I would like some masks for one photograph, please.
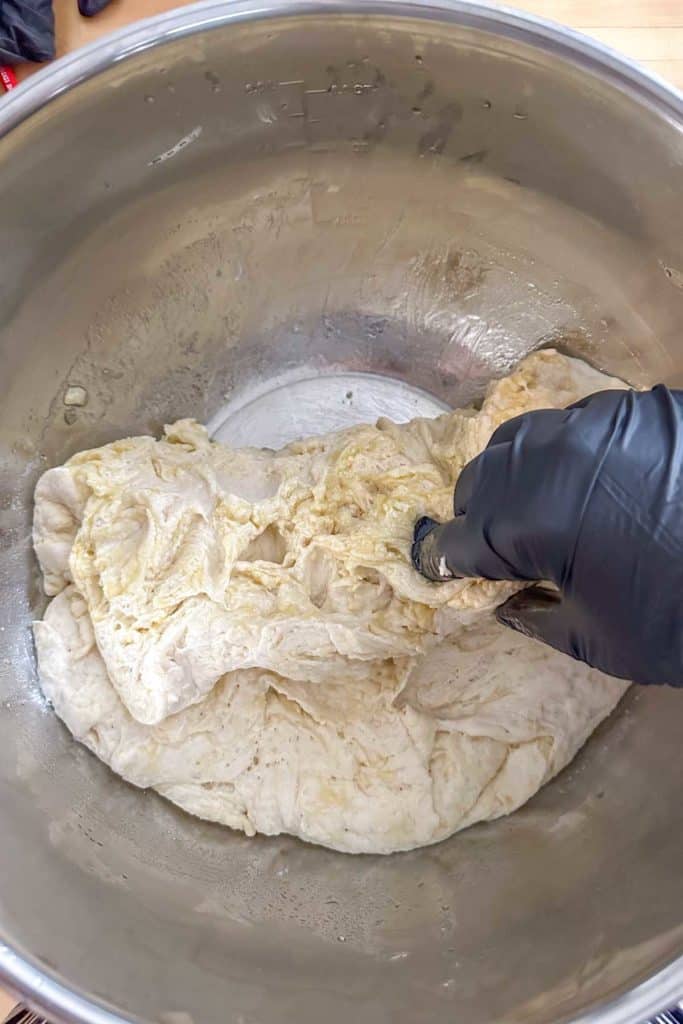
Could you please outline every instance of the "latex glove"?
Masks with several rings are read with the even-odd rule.
[[[504,580],[549,581],[554,587],[536,585],[518,592],[496,611],[501,622],[612,675],[642,683],[683,684],[683,393],[659,386],[648,392],[612,391],[598,393],[565,410],[534,411],[507,422],[496,431],[485,451],[464,468],[453,496],[455,518],[442,526],[425,517],[416,524],[412,561],[429,580],[466,576]]]

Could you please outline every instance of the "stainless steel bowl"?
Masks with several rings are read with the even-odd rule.
[[[30,81],[0,106],[0,815],[0,977],[58,1020],[216,1024],[490,1022],[634,1024],[683,994],[682,757],[683,694],[660,689],[634,692],[568,770],[519,813],[429,849],[387,858],[347,857],[286,840],[250,840],[185,816],[156,796],[126,786],[71,739],[39,697],[29,625],[43,604],[30,544],[31,490],[39,471],[75,451],[188,414],[210,421],[223,438],[264,444],[383,411],[399,416],[476,398],[485,383],[537,344],[555,343],[639,384],[683,381],[683,231],[681,193],[683,101],[673,91],[586,40],[531,19],[462,2],[204,2],[134,28],[63,60]]]

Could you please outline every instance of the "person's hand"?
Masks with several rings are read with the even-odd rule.
[[[454,493],[454,519],[441,525],[425,517],[417,521],[412,555],[415,567],[433,581],[462,575],[500,580],[547,581],[553,586],[534,585],[517,593],[496,611],[501,622],[612,675],[637,682],[683,686],[683,393],[659,386],[648,392],[612,391],[598,393],[565,410],[534,411],[505,423],[495,432],[486,450],[463,469]]]

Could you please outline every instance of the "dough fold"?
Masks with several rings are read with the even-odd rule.
[[[491,385],[480,411],[467,409],[398,426],[386,421],[292,444],[279,452],[234,450],[210,441],[202,426],[186,419],[166,428],[164,438],[132,437],[78,455],[40,477],[35,493],[34,544],[51,604],[34,627],[42,688],[72,733],[130,783],[155,789],[193,814],[252,833],[287,833],[343,851],[386,853],[435,842],[470,824],[512,812],[564,766],[618,701],[627,686],[498,626],[491,612],[517,585],[472,579],[431,585],[411,569],[409,551],[415,517],[449,518],[456,478],[504,420],[535,408],[564,406],[599,389],[624,386],[577,361],[547,349],[527,357],[513,374]]]

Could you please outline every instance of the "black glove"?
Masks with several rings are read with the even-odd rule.
[[[78,0],[78,6],[80,14],[84,16],[91,17],[97,14],[107,6],[112,0]]]
[[[502,580],[549,581],[554,587],[538,585],[519,591],[496,611],[501,622],[612,675],[642,683],[683,685],[683,393],[659,386],[648,392],[612,391],[598,393],[565,410],[535,411],[508,421],[495,432],[486,450],[463,469],[454,493],[454,519],[442,526],[425,517],[416,524],[412,558],[416,568],[433,581],[460,575]]]

